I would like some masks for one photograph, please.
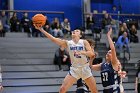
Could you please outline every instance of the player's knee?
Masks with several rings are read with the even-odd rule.
[[[65,86],[61,86],[60,89],[60,93],[65,93],[66,91],[66,90]]]

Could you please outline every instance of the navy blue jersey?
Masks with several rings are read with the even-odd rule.
[[[110,63],[107,63],[105,62],[101,64],[101,76],[102,84],[104,88],[112,85],[119,85],[120,81],[120,77],[118,76],[117,71],[115,71]],[[114,89],[113,90],[117,89],[117,87]],[[111,88],[110,87],[110,89],[111,89]]]

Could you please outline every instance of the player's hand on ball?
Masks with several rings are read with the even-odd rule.
[[[39,30],[44,29],[40,26],[35,24],[33,24],[36,29]]]
[[[38,29],[40,31],[42,31],[42,28],[45,24],[47,19],[46,16],[45,16],[42,14],[37,14],[33,16],[32,19],[33,24],[37,30]]]

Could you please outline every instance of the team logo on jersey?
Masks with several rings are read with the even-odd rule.
[[[83,50],[83,46],[70,46],[70,50]]]

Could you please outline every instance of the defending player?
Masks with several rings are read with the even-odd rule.
[[[104,90],[103,88],[103,93],[120,93],[120,77],[118,73],[119,69],[119,65],[120,63],[116,55],[116,51],[114,45],[114,44],[111,38],[112,28],[110,28],[109,33],[108,31],[107,36],[111,50],[108,51],[106,55],[106,61],[102,63],[96,65],[92,65],[93,60],[90,61],[90,65],[92,69],[97,71],[101,71],[101,77],[102,83]]]

